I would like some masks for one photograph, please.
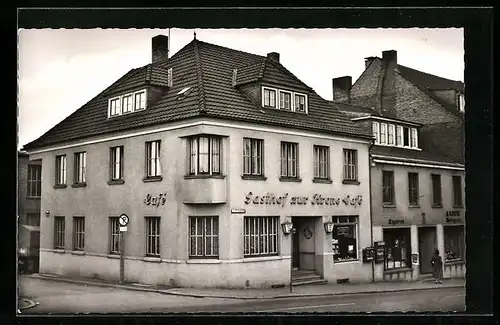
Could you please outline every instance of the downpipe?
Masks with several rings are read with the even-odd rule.
[[[373,137],[370,144],[368,153],[369,157],[368,161],[369,183],[369,205],[370,213],[369,211],[370,227],[370,237],[371,247],[374,247],[373,232],[373,222],[372,201],[372,179],[371,175],[372,161],[372,157],[371,150],[375,143],[375,139]],[[372,274],[372,282],[375,282],[375,255],[371,262]]]

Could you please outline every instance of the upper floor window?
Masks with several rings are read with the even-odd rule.
[[[198,135],[189,139],[189,175],[221,175],[221,167],[222,139],[220,136],[204,135]]]
[[[456,207],[462,207],[463,205],[462,195],[462,191],[461,176],[452,176],[453,190],[453,206]]]
[[[268,87],[262,86],[262,106],[268,108],[275,108],[283,110],[296,112],[307,113],[308,109],[308,100],[306,94],[294,92],[289,90]]]
[[[74,183],[76,184],[85,183],[86,181],[86,152],[78,152],[80,153],[75,153],[75,179]]]
[[[281,142],[281,177],[288,178],[298,178],[298,143]]]
[[[262,139],[243,138],[243,175],[262,176],[263,174],[263,149],[264,147]]]
[[[387,142],[387,124],[385,123],[381,123],[380,126],[380,143],[382,144],[386,144]]]
[[[375,138],[375,143],[380,143],[380,134],[379,123],[377,122],[373,122],[373,126],[372,124],[373,130],[373,134]]]
[[[125,94],[109,99],[108,112],[108,117],[116,116],[129,113],[136,111],[142,110],[146,108],[146,90],[141,90],[134,92]]]
[[[403,127],[401,126],[396,126],[396,146],[398,146],[402,147],[403,145]]]
[[[319,179],[329,179],[330,175],[329,174],[329,147],[325,146],[313,146],[314,162],[314,178]]]
[[[411,148],[418,148],[418,132],[417,128],[413,127],[408,127],[392,124],[385,123],[381,123],[374,121],[372,123],[372,131],[375,138],[375,143],[383,145],[395,146]]]
[[[27,186],[27,196],[30,197],[34,197],[38,198],[41,197],[41,165],[28,165]]]
[[[383,205],[393,205],[395,204],[394,189],[394,172],[392,171],[383,171],[382,174],[383,177],[382,182],[382,189]]]
[[[66,183],[66,155],[59,155],[57,156],[56,157],[56,164],[55,169],[56,167],[55,178],[55,184],[58,185],[65,185]]]
[[[118,147],[113,147],[110,149],[111,161],[110,167],[111,169],[111,180],[122,180],[123,178],[123,159],[124,151],[123,146],[116,146]]]
[[[441,176],[437,174],[433,174],[431,175],[432,183],[433,205],[435,207],[441,207],[442,205],[441,181]]]
[[[387,144],[389,145],[393,145],[395,144],[394,140],[395,132],[395,125],[393,124],[389,124],[388,127],[388,133]]]
[[[146,178],[161,177],[160,154],[160,149],[161,141],[157,139],[156,141],[146,142]]]
[[[464,94],[458,94],[458,108],[460,112],[464,112],[465,110],[465,98]]]
[[[344,174],[343,176],[344,180],[351,181],[357,181],[358,176],[357,173],[357,151],[355,150],[345,149],[343,150],[344,158]]]
[[[408,189],[409,205],[412,206],[419,206],[419,173],[409,172],[408,175]]]

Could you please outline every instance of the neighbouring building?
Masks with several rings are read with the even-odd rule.
[[[375,143],[371,150],[371,193],[374,243],[379,247],[380,260],[375,269],[375,279],[418,279],[432,273],[430,260],[437,248],[444,261],[444,277],[463,277],[465,273],[465,216],[464,121],[464,84],[425,73],[397,64],[397,51],[383,51],[382,58],[372,57],[366,59],[365,70],[353,86],[351,76],[333,79],[334,102],[342,103],[341,111],[349,115],[360,127],[373,132]]]
[[[18,241],[19,272],[38,272],[39,260],[40,234],[41,175],[42,171],[41,160],[30,160],[28,154],[18,150],[17,191],[17,199],[18,213],[17,217]]]
[[[169,58],[167,37],[160,35],[152,39],[152,63],[132,70],[39,138],[25,146],[31,158],[43,160],[42,193],[41,250],[40,272],[119,280],[120,245],[124,246],[124,280],[130,282],[198,287],[258,287],[288,285],[291,272],[296,283],[304,283],[305,276],[323,282],[372,281],[372,267],[361,260],[362,249],[371,245],[369,186],[369,148],[373,135],[359,127],[335,105],[322,98],[283,66],[278,52],[260,56],[194,40]],[[130,218],[120,244],[119,218],[124,213]],[[290,234],[290,221],[296,230]]]

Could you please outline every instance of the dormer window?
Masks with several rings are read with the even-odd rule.
[[[294,112],[307,113],[308,111],[307,95],[305,94],[294,92],[289,90],[279,89],[268,87],[262,86],[262,106],[266,108],[271,108]]]
[[[396,124],[377,122],[379,121],[373,121],[372,124],[373,135],[375,138],[375,144],[387,146],[395,146],[416,149],[418,149],[418,132],[417,128],[397,125]]]
[[[137,111],[144,110],[146,107],[146,90],[141,90],[134,92],[125,94],[109,99],[108,112],[108,117],[112,117],[130,113]]]

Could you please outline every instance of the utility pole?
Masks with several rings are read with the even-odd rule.
[[[124,282],[124,232],[120,229],[119,233],[119,237],[120,255],[120,284],[123,284]]]

